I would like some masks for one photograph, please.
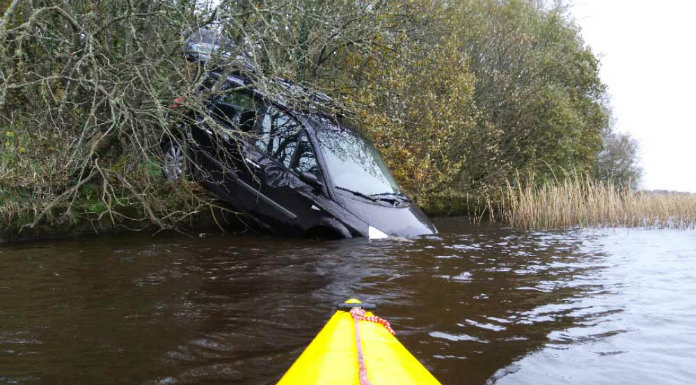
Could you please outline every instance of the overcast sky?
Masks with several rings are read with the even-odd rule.
[[[582,29],[582,35],[585,41],[601,59],[600,77],[608,86],[617,130],[627,132],[639,141],[641,164],[644,170],[644,187],[648,189],[663,189],[696,192],[696,85],[696,1],[686,0],[637,1],[633,0],[573,0],[571,12]]]

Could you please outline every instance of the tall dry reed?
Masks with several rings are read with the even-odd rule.
[[[517,228],[528,229],[554,229],[578,227],[643,227],[666,228],[696,228],[696,194],[680,193],[656,193],[634,192],[629,189],[619,188],[610,183],[599,182],[571,173],[563,180],[515,186],[509,185],[503,194],[503,198],[496,211],[489,208],[499,218]]]

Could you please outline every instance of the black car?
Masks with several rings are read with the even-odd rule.
[[[292,110],[279,101],[272,101],[250,85],[242,75],[225,75],[214,71],[208,74],[208,84],[216,83],[217,95],[206,101],[204,112],[189,114],[188,124],[177,124],[177,129],[165,136],[162,143],[164,176],[170,179],[177,179],[185,175],[191,177],[233,208],[247,213],[274,232],[293,235],[304,234],[336,238],[361,237],[380,238],[391,236],[411,236],[436,233],[435,227],[419,208],[400,190],[375,147],[357,131],[329,114]]]

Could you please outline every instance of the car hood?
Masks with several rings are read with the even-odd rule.
[[[369,202],[363,199],[349,197],[341,194],[340,200],[340,204],[354,215],[372,227],[390,236],[401,236],[406,237],[435,234],[437,230],[434,225],[416,204],[411,204],[403,206],[388,206],[377,203]]]

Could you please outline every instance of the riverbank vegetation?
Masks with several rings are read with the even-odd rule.
[[[489,217],[501,220],[519,229],[558,229],[578,227],[642,227],[665,228],[696,228],[696,194],[667,192],[635,192],[628,186],[619,187],[610,182],[601,182],[573,173],[557,181],[544,180],[538,184],[516,185],[508,185],[497,204],[489,207]]]
[[[635,141],[612,130],[607,94],[598,74],[599,60],[582,39],[579,30],[561,2],[551,4],[530,0],[475,0],[464,2],[421,0],[399,2],[335,0],[224,1],[219,4],[189,0],[68,0],[0,0],[0,232],[5,238],[33,232],[37,228],[184,229],[206,212],[213,218],[235,215],[190,182],[170,183],[162,179],[160,143],[179,111],[168,109],[173,98],[184,95],[186,109],[203,111],[206,96],[197,92],[205,69],[185,62],[182,53],[188,37],[203,28],[216,32],[229,55],[207,63],[243,72],[266,94],[284,93],[281,98],[300,108],[308,108],[307,101],[278,88],[273,80],[283,78],[332,96],[331,110],[339,111],[375,141],[400,184],[427,211],[436,215],[475,212],[509,201],[501,191],[520,182],[518,175],[535,175],[535,181],[567,183],[554,177],[572,169],[596,182],[609,183],[622,191],[639,179]]]

